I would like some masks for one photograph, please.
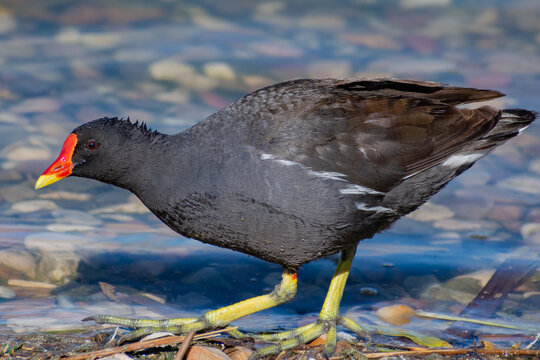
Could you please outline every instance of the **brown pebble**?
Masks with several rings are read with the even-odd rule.
[[[232,359],[222,351],[218,349],[213,347],[207,346],[194,345],[189,348],[184,359],[189,360],[230,360]]]
[[[227,355],[233,360],[248,360],[253,352],[253,351],[245,347],[239,346],[235,346],[233,347],[225,350],[226,355]]]
[[[403,325],[409,323],[412,317],[416,314],[414,310],[408,306],[398,304],[384,307],[379,309],[376,314],[381,320],[387,323],[398,326]]]

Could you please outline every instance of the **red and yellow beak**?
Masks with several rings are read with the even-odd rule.
[[[35,189],[40,189],[70,175],[73,168],[73,164],[71,160],[74,151],[77,143],[77,136],[73,133],[68,136],[63,145],[59,156],[43,173],[38,179],[35,185]]]

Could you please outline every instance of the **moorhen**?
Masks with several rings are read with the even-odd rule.
[[[362,334],[362,327],[340,314],[339,306],[357,243],[385,229],[399,218],[419,207],[451,180],[495,148],[522,131],[535,119],[535,112],[519,109],[500,110],[487,106],[472,109],[462,108],[462,104],[493,99],[504,95],[496,91],[446,86],[438,83],[389,79],[345,80],[323,79],[305,79],[285,82],[266,87],[247,95],[183,132],[171,136],[150,130],[144,125],[116,118],[102,118],[79,126],[68,136],[57,159],[36,182],[36,190],[70,175],[94,179],[130,190],[160,219],[179,234],[211,244],[239,251],[283,266],[283,280],[270,293],[209,312],[198,318],[160,320],[130,319],[102,315],[89,318],[99,323],[117,324],[137,328],[126,337],[135,338],[154,331],[167,330],[176,333],[222,327],[241,317],[291,300],[296,294],[296,271],[306,263],[341,251],[341,257],[316,323],[264,338],[278,340],[276,344],[256,351],[252,357],[260,357],[303,344],[323,334],[327,334],[325,351],[331,354],[335,350],[337,324]]]

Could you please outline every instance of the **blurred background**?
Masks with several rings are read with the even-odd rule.
[[[33,189],[36,178],[55,159],[69,131],[83,122],[106,116],[131,117],[165,133],[180,132],[250,91],[279,81],[308,77],[397,77],[500,90],[508,95],[491,103],[496,106],[540,110],[540,4],[537,0],[493,1],[435,0],[252,1],[242,0],[155,1],[129,0],[65,1],[4,0],[0,6],[0,337],[39,330],[64,330],[79,327],[81,317],[103,313],[143,317],[190,316],[271,290],[280,280],[281,268],[241,254],[182,238],[157,221],[129,192],[86,179],[70,178],[39,191]],[[392,229],[360,244],[342,304],[344,314],[380,325],[374,311],[389,304],[404,304],[423,310],[459,315],[499,268],[510,287],[494,310],[482,315],[512,324],[540,324],[540,274],[538,270],[540,242],[540,123],[535,123],[517,138],[498,149],[452,183],[417,212],[398,222]],[[332,257],[306,265],[299,273],[299,292],[295,301],[237,322],[245,330],[290,328],[313,320],[320,308],[337,259]],[[416,319],[404,327],[442,336],[449,323]],[[506,264],[526,264],[513,273],[504,273]],[[103,291],[109,283],[115,287],[115,297]]]

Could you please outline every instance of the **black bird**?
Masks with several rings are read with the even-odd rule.
[[[535,119],[535,113],[521,109],[499,110],[485,105],[473,110],[457,107],[462,104],[493,99],[504,95],[495,91],[446,86],[438,83],[388,79],[354,80],[313,80],[305,79],[281,83],[258,90],[238,100],[185,131],[174,135],[166,135],[119,118],[102,118],[79,126],[68,137],[58,158],[36,182],[37,189],[70,175],[91,178],[130,190],[160,219],[179,234],[211,244],[245,253],[283,266],[283,279],[270,293],[207,313],[198,318],[161,320],[128,319],[101,315],[90,318],[100,323],[110,323],[138,328],[127,337],[134,338],[153,331],[167,330],[179,333],[225,326],[236,319],[290,300],[296,294],[296,272],[304,263],[339,252],[341,257],[318,319],[314,324],[268,337],[278,341],[275,345],[255,351],[254,358],[297,346],[327,333],[325,351],[332,354],[336,343],[336,325],[342,325],[360,334],[363,328],[339,313],[340,302],[357,243],[385,229],[402,216],[418,208],[447,183],[495,148],[522,131]]]

